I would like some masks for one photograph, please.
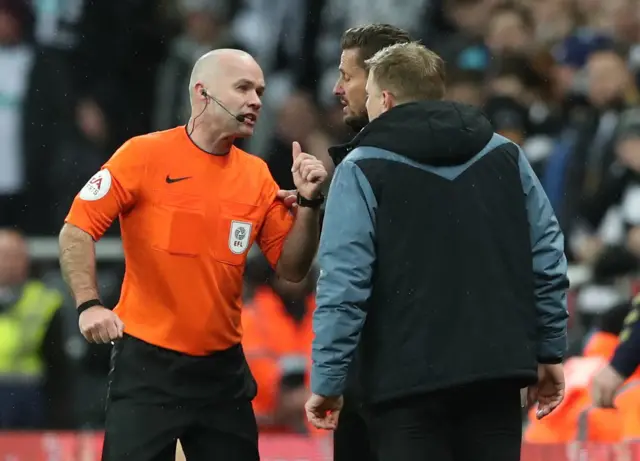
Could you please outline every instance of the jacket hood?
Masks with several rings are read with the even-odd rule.
[[[390,151],[420,163],[435,166],[451,166],[464,164],[480,152],[491,139],[494,133],[492,125],[479,109],[468,105],[446,101],[421,101],[399,105],[386,112],[371,122],[357,134],[351,142],[330,148],[329,152],[336,165],[352,150],[358,147],[374,147]]]

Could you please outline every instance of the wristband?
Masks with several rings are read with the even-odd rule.
[[[303,197],[299,194],[297,194],[297,199],[296,203],[301,207],[305,207],[315,209],[319,208],[324,202],[325,198],[323,194],[321,194],[317,197],[313,199],[308,199]]]
[[[77,311],[78,315],[79,315],[86,310],[92,307],[99,306],[103,306],[102,301],[98,299],[91,299],[93,300],[89,300],[82,303],[77,307]]]

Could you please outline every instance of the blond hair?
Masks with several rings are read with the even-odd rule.
[[[445,65],[441,57],[424,46],[416,42],[393,44],[381,50],[369,59],[365,63],[372,77],[380,89],[391,92],[399,102],[409,102],[419,100],[438,100],[443,99],[445,92]]]

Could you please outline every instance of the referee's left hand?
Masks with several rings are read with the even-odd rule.
[[[283,202],[284,205],[288,208],[294,210],[297,208],[297,190],[279,190],[276,195],[277,199]]]
[[[343,396],[332,397],[328,397],[312,394],[305,405],[306,414],[309,422],[319,429],[334,430],[337,428],[340,412],[343,406]]]

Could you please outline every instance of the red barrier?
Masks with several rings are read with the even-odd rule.
[[[0,436],[0,461],[99,461],[102,441],[102,433],[22,433],[2,432]],[[570,445],[538,445],[524,444],[522,452],[522,461],[640,461],[640,443],[611,445],[581,444],[577,443]],[[296,436],[275,436],[269,435],[261,437],[260,444],[262,461],[331,461],[330,438],[312,439]]]

